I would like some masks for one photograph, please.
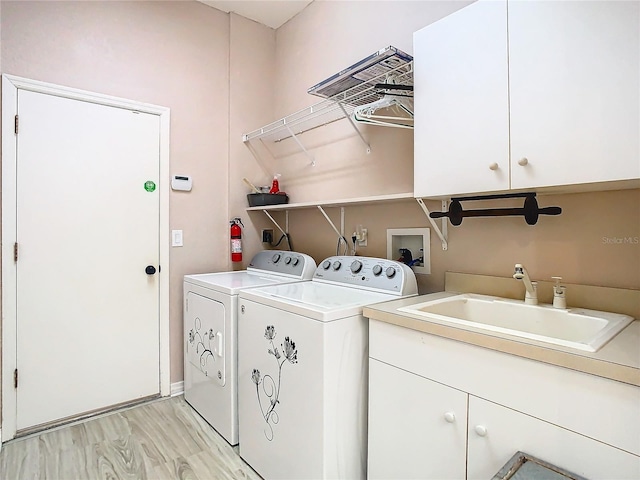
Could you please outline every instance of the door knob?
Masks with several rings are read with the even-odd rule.
[[[156,273],[156,269],[154,266],[150,265],[148,265],[145,269],[145,273],[148,275],[153,275]]]

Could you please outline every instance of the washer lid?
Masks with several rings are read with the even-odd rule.
[[[197,285],[230,295],[236,295],[241,290],[247,288],[253,288],[262,286],[301,281],[294,278],[275,275],[269,275],[261,273],[253,273],[245,271],[237,271],[233,272],[225,272],[189,275],[184,276],[184,282]]]
[[[239,298],[246,299],[325,322],[362,314],[363,306],[400,298],[396,295],[385,294],[349,287],[345,287],[311,281],[281,285],[275,285],[248,290],[240,292]]]

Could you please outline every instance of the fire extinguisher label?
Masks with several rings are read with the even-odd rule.
[[[241,239],[231,239],[231,252],[234,253],[240,253],[242,252]]]

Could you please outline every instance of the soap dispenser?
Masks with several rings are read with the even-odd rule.
[[[554,292],[553,303],[553,308],[566,309],[566,298],[565,293],[566,287],[560,285],[560,281],[563,277],[552,277],[553,280],[555,280],[555,284],[553,288]]]

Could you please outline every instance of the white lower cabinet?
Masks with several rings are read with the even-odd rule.
[[[577,431],[607,431],[607,425],[619,425],[619,417],[624,415],[629,423],[626,432],[610,433],[609,440],[625,444],[624,438],[631,430],[631,449],[640,447],[640,426],[636,424],[636,390],[632,388],[630,402],[621,398],[621,406],[630,403],[631,411],[623,407],[616,410],[594,408],[595,415],[579,420],[563,420],[567,415],[563,400],[557,399],[557,423],[538,418],[532,413],[540,412],[539,404],[554,401],[553,390],[542,387],[517,409],[509,404],[507,390],[514,388],[522,391],[521,380],[537,373],[521,369],[522,360],[505,354],[487,351],[505,366],[514,361],[521,378],[503,375],[479,360],[478,348],[423,334],[399,327],[372,321],[370,326],[369,405],[368,443],[368,478],[372,480],[393,479],[451,479],[490,480],[516,452],[521,451],[588,479],[640,479],[640,456]],[[450,353],[457,349],[469,351],[461,357],[467,366],[468,378],[454,373],[456,360],[453,356],[434,362],[432,356],[440,344]],[[488,395],[493,401],[478,397],[477,381],[485,384],[497,376],[500,380]],[[581,402],[593,403],[599,392],[579,397]],[[443,382],[450,368],[452,386]],[[612,395],[618,392],[616,382],[610,381]],[[574,390],[579,383],[568,380]],[[560,367],[550,367],[547,375]],[[438,381],[428,378],[428,370]]]
[[[465,478],[467,423],[467,394],[370,358],[369,424],[368,429],[368,479],[422,479],[426,478],[459,480]]]
[[[488,480],[510,459],[515,452],[521,451],[576,474],[591,479],[640,479],[640,457],[631,454],[598,441],[514,410],[470,395],[469,400],[468,432],[468,450],[466,478]]]

